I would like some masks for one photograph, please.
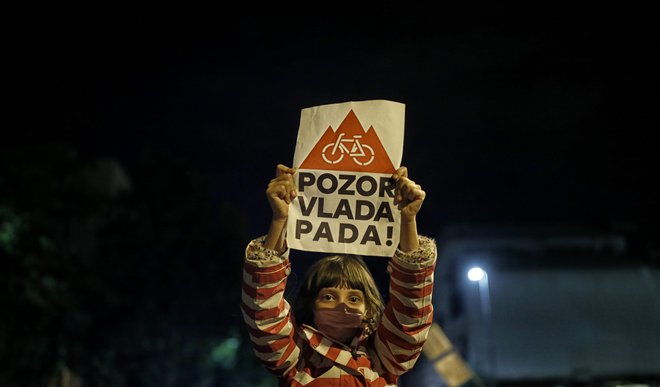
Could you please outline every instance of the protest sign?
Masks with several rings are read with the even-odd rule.
[[[383,100],[373,100],[317,106],[302,110],[294,158],[293,167],[297,169],[294,179],[298,195],[290,205],[287,229],[287,244],[290,248],[309,251],[380,256],[392,256],[398,245],[400,224],[400,212],[393,203],[395,184],[390,175],[400,166],[403,147],[405,104]]]

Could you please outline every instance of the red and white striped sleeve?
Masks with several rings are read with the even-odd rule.
[[[244,320],[247,325],[255,354],[271,373],[279,376],[283,375],[298,362],[300,351],[296,344],[295,331],[290,315],[290,305],[284,298],[284,292],[290,269],[288,251],[280,252],[263,248],[264,236],[250,242],[246,250],[246,255],[244,264],[241,308]]]
[[[432,298],[433,286],[433,276],[437,255],[435,241],[429,237],[419,236],[420,246],[417,250],[406,253],[398,250],[388,264],[388,271],[390,275],[389,300],[378,328],[374,342],[376,353],[384,369],[395,375],[401,375],[412,368],[420,354],[432,324],[433,314]]]

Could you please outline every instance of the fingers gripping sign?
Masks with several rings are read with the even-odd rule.
[[[273,215],[273,220],[284,219],[288,218],[288,209],[289,205],[297,195],[293,177],[295,169],[279,164],[276,169],[276,177],[269,182],[266,193]]]
[[[276,177],[269,182],[266,191],[267,198],[272,211],[272,218],[269,230],[263,243],[264,247],[269,249],[282,250],[285,246],[284,242],[286,225],[289,214],[289,205],[295,198],[297,194],[293,176],[296,170],[281,164],[276,167]]]
[[[409,220],[415,217],[420,210],[426,195],[421,186],[408,178],[408,172],[406,167],[399,167],[392,176],[396,183],[396,188],[394,202],[401,211],[402,216],[405,220]]]

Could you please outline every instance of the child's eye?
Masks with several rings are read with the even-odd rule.
[[[351,302],[356,303],[360,301],[360,298],[356,296],[351,296],[349,299]]]
[[[325,301],[330,301],[334,299],[334,297],[330,294],[326,294],[322,295],[321,299]]]

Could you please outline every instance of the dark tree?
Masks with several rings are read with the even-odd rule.
[[[204,176],[185,162],[163,152],[146,152],[128,174],[115,160],[85,160],[70,146],[43,146],[3,152],[0,173],[0,248],[3,264],[0,274],[0,301],[4,310],[0,317],[0,385],[42,385],[64,369],[73,371],[88,386],[209,386],[235,384],[262,384],[270,379],[256,363],[249,349],[238,306],[240,299],[241,260],[246,241],[244,216],[233,206],[214,197]]]

